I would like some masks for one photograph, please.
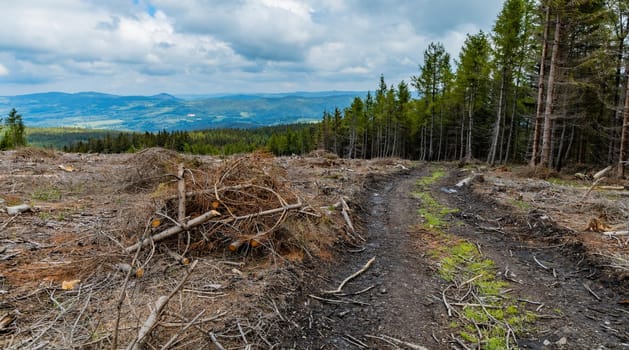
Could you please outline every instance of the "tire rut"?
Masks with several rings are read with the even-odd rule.
[[[357,253],[342,252],[334,265],[316,268],[316,274],[303,289],[289,313],[291,320],[281,343],[280,349],[392,349],[397,348],[375,337],[391,337],[431,349],[459,348],[451,339],[450,321],[439,295],[447,284],[439,275],[427,249],[417,245],[422,231],[416,228],[422,221],[417,211],[421,203],[412,195],[418,179],[429,174],[434,166],[420,166],[406,173],[389,178],[374,178],[360,200],[366,243],[363,250]],[[616,307],[615,302],[621,297],[626,298],[626,290],[617,291],[602,282],[597,268],[586,264],[581,266],[582,254],[576,246],[551,244],[532,231],[521,229],[526,224],[508,208],[500,208],[488,198],[480,198],[465,190],[453,195],[442,192],[441,187],[456,184],[458,171],[454,169],[447,178],[431,186],[431,193],[439,202],[460,210],[457,221],[448,231],[454,239],[461,238],[477,243],[484,255],[493,260],[501,275],[507,268],[519,283],[511,283],[511,295],[518,299],[534,301],[542,305],[539,313],[557,317],[538,319],[529,333],[518,335],[519,347],[530,349],[626,349],[629,322],[627,311]],[[360,304],[336,304],[313,299],[309,295],[332,299],[337,297],[321,293],[336,288],[343,279],[357,271],[374,255],[376,259],[372,267],[345,285],[343,298]],[[500,232],[479,229],[478,215],[490,219],[504,219],[506,223]],[[542,269],[533,259],[534,254],[539,261],[549,264],[549,270]],[[583,285],[593,289],[602,300],[596,300]],[[358,295],[350,294],[369,289]]]
[[[426,259],[416,249],[410,227],[419,224],[420,218],[417,212],[419,201],[411,196],[416,180],[427,173],[427,168],[418,168],[384,181],[372,181],[373,188],[369,189],[362,200],[363,213],[362,218],[367,243],[360,253],[344,253],[336,266],[310,286],[304,294],[313,294],[323,297],[321,291],[336,288],[343,279],[357,271],[372,257],[377,257],[371,268],[347,284],[343,290],[345,294],[369,289],[366,293],[345,297],[367,305],[333,304],[307,298],[301,300],[302,307],[295,311],[296,316],[294,331],[283,344],[283,348],[306,349],[343,349],[358,348],[356,339],[373,349],[390,348],[385,341],[369,336],[387,336],[408,342],[433,348],[435,343],[434,336],[440,339],[446,336],[440,329],[439,320],[444,316],[439,313],[444,312],[432,295],[441,282]]]

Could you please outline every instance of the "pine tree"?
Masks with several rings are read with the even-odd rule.
[[[428,132],[428,150],[427,156],[429,160],[436,159],[434,147],[435,142],[434,139],[436,113],[440,108],[450,75],[450,56],[445,50],[443,44],[432,42],[424,52],[424,63],[420,67],[420,76],[412,76],[412,84],[417,90],[425,104],[426,115],[430,116],[430,120]]]
[[[518,65],[522,47],[524,47],[526,42],[528,33],[526,15],[527,17],[525,0],[507,0],[503,5],[503,7],[494,26],[492,38],[494,46],[493,50],[493,54],[496,70],[495,76],[499,80],[498,97],[496,105],[496,116],[493,128],[491,144],[487,160],[489,164],[493,165],[496,159],[499,138],[501,133],[501,128],[506,108],[505,103],[506,97],[514,85],[513,80]]]
[[[25,127],[23,123],[22,116],[18,114],[16,109],[14,107],[9,113],[5,121],[4,134],[0,142],[0,149],[7,149],[21,146],[25,146],[27,143],[25,133]]]
[[[460,62],[457,68],[456,79],[456,86],[459,103],[463,106],[464,116],[467,120],[467,124],[462,120],[462,129],[465,129],[466,135],[462,131],[462,139],[465,139],[465,148],[464,155],[461,155],[464,160],[471,161],[473,157],[474,121],[476,115],[484,106],[488,98],[488,87],[490,68],[489,64],[490,46],[486,34],[481,31],[477,34],[467,36],[459,57]]]

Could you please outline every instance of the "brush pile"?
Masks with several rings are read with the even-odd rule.
[[[177,175],[173,176],[175,185],[166,185],[157,191],[157,209],[150,219],[142,239],[125,249],[130,253],[157,241],[163,241],[168,246],[181,245],[183,235],[185,242],[184,252],[210,250],[221,247],[228,246],[231,251],[235,251],[263,246],[271,248],[276,245],[273,239],[273,235],[291,215],[298,213],[316,215],[316,213],[308,212],[306,206],[293,190],[286,178],[285,170],[276,164],[272,156],[262,153],[254,153],[225,163],[217,169],[204,168],[190,169],[185,168],[183,163],[179,163]]]

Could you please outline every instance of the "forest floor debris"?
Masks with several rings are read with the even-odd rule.
[[[468,340],[449,322],[442,297],[462,315],[468,309],[469,326],[481,328],[489,314],[501,323],[492,300],[464,288],[488,283],[488,275],[510,283],[513,295],[542,284],[547,297],[520,296],[518,307],[552,318],[536,320],[537,330],[516,335],[520,346],[577,347],[581,345],[627,343],[627,281],[629,276],[627,227],[629,206],[624,183],[599,183],[592,189],[592,180],[566,176],[554,179],[532,180],[506,169],[459,169],[453,163],[436,166],[442,177],[424,180],[430,165],[397,159],[345,160],[319,151],[305,157],[273,157],[260,153],[225,158],[188,156],[156,148],[124,155],[70,154],[28,148],[0,153],[0,207],[28,205],[30,210],[11,215],[0,209],[0,347],[9,349],[34,348],[123,348],[143,345],[155,348],[308,348],[325,343],[332,347],[437,348],[478,344],[479,338],[471,331]],[[494,261],[494,268],[446,282],[430,251],[444,242],[429,232],[442,227],[469,243],[473,255]],[[586,311],[582,322],[599,333],[587,339],[569,315],[577,309]],[[459,189],[454,184],[477,173]],[[321,293],[332,288],[340,289],[336,294]],[[449,225],[453,219],[464,224]],[[420,180],[425,190],[416,189]]]

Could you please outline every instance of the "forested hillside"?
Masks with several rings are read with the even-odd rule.
[[[397,156],[425,160],[483,160],[491,164],[511,162],[528,162],[532,165],[560,169],[568,163],[626,164],[627,135],[629,126],[629,91],[628,87],[629,53],[627,42],[629,29],[629,2],[622,0],[554,1],[506,0],[491,33],[480,32],[468,35],[458,57],[451,57],[440,42],[431,43],[424,53],[418,74],[410,78],[410,85],[403,81],[396,85],[387,85],[382,76],[378,89],[364,99],[356,98],[349,108],[325,114],[321,125],[323,144],[326,149],[346,157],[378,157]],[[412,100],[409,89],[416,89],[421,98]]]
[[[66,138],[65,134],[53,133],[49,130],[44,130],[38,134],[37,129],[30,132],[30,136],[40,144],[46,146],[50,145],[71,152],[94,153],[119,153],[130,152],[151,147],[161,147],[181,152],[208,155],[226,155],[249,152],[262,149],[270,151],[277,155],[304,154],[317,147],[318,137],[318,124],[292,124],[252,129],[211,129],[195,131],[175,131],[171,132],[164,130],[156,133],[146,132],[103,132],[97,133],[86,131],[82,133],[79,129],[70,134],[71,138]]]

